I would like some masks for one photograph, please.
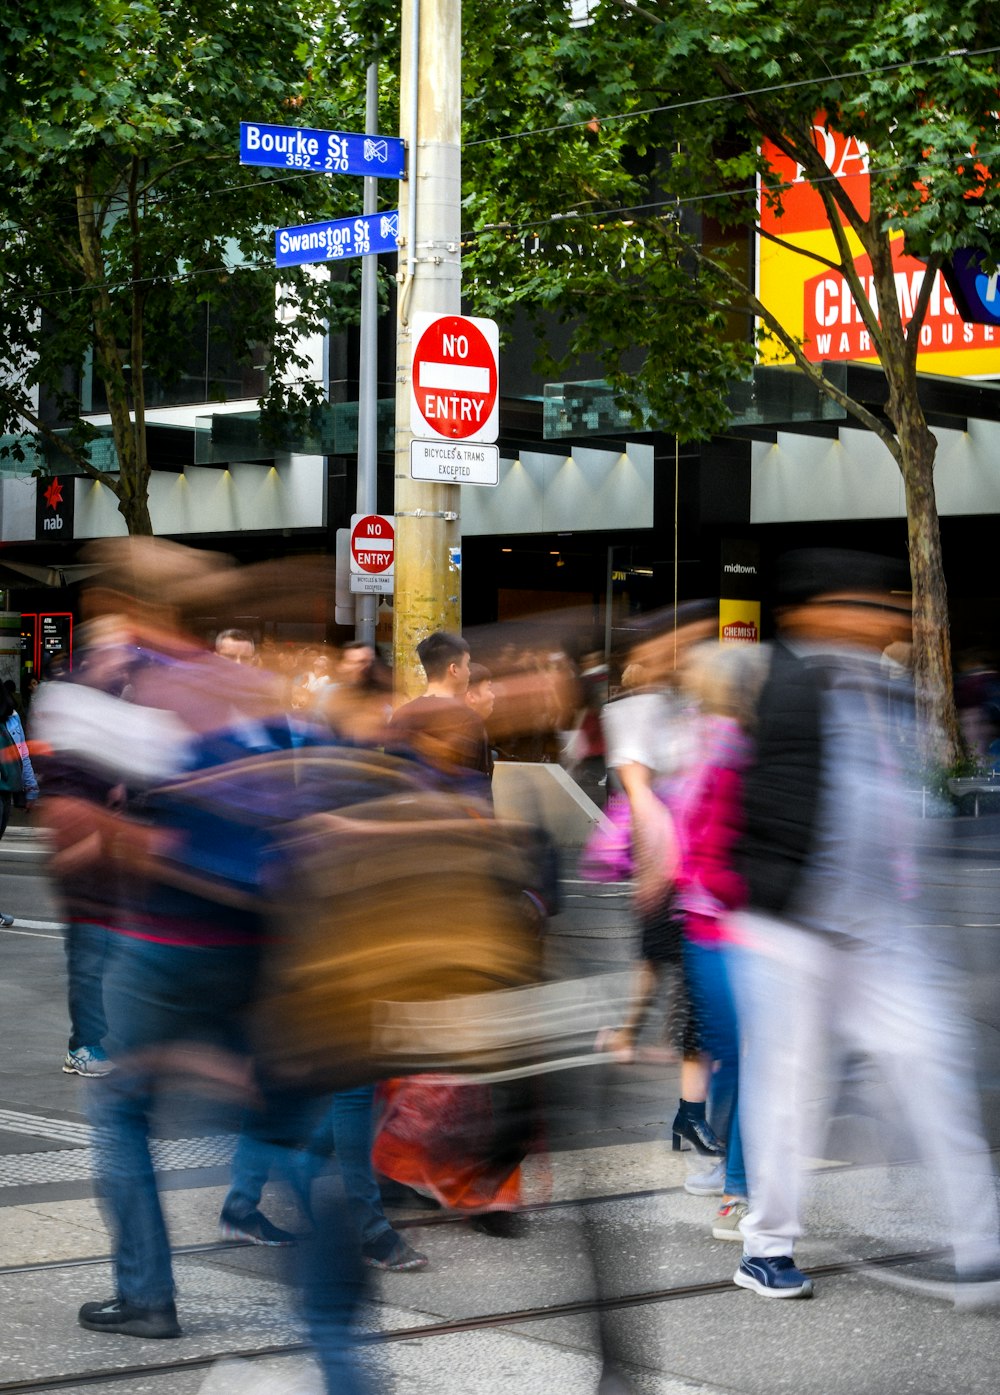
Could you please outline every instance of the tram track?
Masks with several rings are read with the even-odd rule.
[[[517,1209],[517,1215],[543,1214],[584,1207],[649,1200],[677,1194],[682,1188],[675,1186],[606,1193],[526,1204]],[[0,1265],[0,1279],[16,1275],[25,1275],[111,1264],[111,1254],[39,1261],[26,1264]],[[447,1227],[469,1224],[474,1217],[448,1211],[440,1211],[417,1215],[394,1217],[392,1223],[395,1230]],[[252,1250],[256,1248],[249,1242],[238,1240],[220,1240],[171,1248],[174,1258],[213,1254],[233,1250]],[[848,1168],[865,1165],[838,1164],[816,1169],[816,1174],[833,1170],[841,1174]]]
[[[728,1279],[648,1290],[612,1297],[596,1297],[542,1306],[498,1312],[386,1330],[360,1339],[363,1344],[378,1345],[397,1342],[411,1342],[569,1317],[742,1292]],[[142,1363],[0,1382],[0,1395],[25,1395],[29,1392],[79,1388],[206,1369],[223,1360],[251,1360],[307,1354],[313,1347],[305,1341],[244,1348],[237,1348],[162,1362]],[[810,1266],[810,1274],[818,1279],[939,1259],[949,1252],[941,1249],[902,1252]],[[203,1247],[184,1247],[175,1254],[196,1253]],[[0,1273],[23,1272],[23,1267],[0,1271]],[[96,1259],[77,1263],[108,1262]]]

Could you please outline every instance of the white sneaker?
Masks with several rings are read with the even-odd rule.
[[[690,1175],[684,1182],[684,1191],[694,1195],[723,1195],[726,1171],[726,1163],[723,1159],[707,1172]]]
[[[742,1242],[743,1238],[739,1225],[749,1209],[747,1201],[743,1199],[735,1199],[722,1206],[716,1216],[712,1230],[713,1239],[722,1240],[729,1240]]]
[[[108,1075],[114,1068],[113,1064],[99,1047],[92,1048],[84,1046],[66,1053],[62,1068],[63,1072],[91,1078],[98,1078]]]

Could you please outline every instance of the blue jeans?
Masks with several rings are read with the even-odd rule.
[[[69,1051],[74,1051],[82,1047],[100,1047],[108,1030],[103,1001],[103,981],[110,944],[110,931],[96,924],[75,922],[66,927],[65,939],[68,985],[68,1006],[70,1021]]]
[[[309,1211],[312,1185],[322,1166],[322,1160],[335,1151],[346,1200],[362,1243],[369,1243],[392,1228],[382,1208],[381,1197],[372,1164],[374,1086],[369,1085],[336,1092],[309,1137],[309,1144],[291,1166],[284,1150],[272,1142],[273,1127],[269,1113],[246,1115],[233,1160],[231,1187],[223,1206],[223,1213],[238,1220],[258,1208],[266,1180],[273,1173],[284,1176],[296,1192],[304,1210]]]
[[[369,1386],[355,1359],[354,1314],[366,1288],[359,1233],[359,1207],[342,1182],[311,1196],[312,1167],[303,1160],[316,1157],[306,1143],[316,1137],[317,1120],[328,1120],[331,1112],[322,1100],[289,1092],[266,1091],[264,1108],[245,1117],[233,1163],[233,1184],[223,1206],[223,1213],[239,1218],[256,1209],[269,1174],[281,1177],[295,1190],[312,1223],[310,1232],[300,1237],[294,1252],[290,1252],[301,1297],[302,1309],[330,1395],[368,1395]],[[367,1096],[367,1108],[354,1107],[358,1138],[367,1137],[368,1172],[370,1165],[372,1086],[344,1093],[354,1097]],[[341,1135],[337,1135],[338,1148],[345,1147]]]
[[[747,1197],[747,1179],[739,1123],[739,1038],[736,1010],[730,975],[729,953],[723,945],[716,947],[684,939],[685,967],[696,1020],[702,1026],[704,1050],[719,1064],[711,1082],[709,1115],[712,1128],[727,1144],[725,1190],[728,1195]]]
[[[373,1084],[337,1092],[333,1095],[326,1124],[327,1129],[332,1129],[333,1145],[342,1176],[345,1195],[354,1213],[355,1221],[363,1243],[369,1243],[392,1228],[384,1213],[380,1192],[371,1159],[374,1136],[373,1111],[375,1089]],[[313,1148],[317,1140],[314,1134]]]
[[[238,1050],[242,1047],[242,1015],[252,1002],[257,983],[257,957],[254,949],[191,949],[116,936],[105,988],[109,1048],[120,1061],[114,1073],[94,1082],[92,1100],[99,1192],[112,1236],[118,1295],[140,1307],[159,1308],[173,1300],[174,1288],[170,1250],[149,1149],[149,1128],[157,1081],[153,1071],[129,1063],[129,1053],[168,1044],[209,1045]],[[355,1361],[353,1315],[363,1292],[364,1273],[359,1247],[343,1197],[326,1192],[314,1210],[314,1228],[296,1256],[304,1312],[330,1395],[366,1395],[368,1386]],[[270,1155],[281,1171],[291,1173],[308,1134],[304,1121],[315,1114],[316,1101],[289,1094],[270,1098],[267,1114]]]
[[[111,1234],[118,1295],[140,1307],[161,1308],[173,1299],[174,1288],[170,1250],[149,1148],[150,1123],[158,1080],[147,1060],[135,1065],[134,1054],[170,1044],[211,1045],[237,1050],[241,1047],[240,1015],[250,1000],[255,978],[255,954],[243,949],[202,949],[154,943],[116,934],[105,980],[104,1000],[108,1023],[107,1049],[120,1061],[115,1071],[93,1083],[91,1120],[94,1125],[98,1193]]]
[[[365,1273],[351,1206],[340,1187],[324,1191],[314,1203],[312,1232],[298,1246],[298,1277],[301,1288],[303,1312],[323,1375],[328,1395],[370,1395],[371,1386],[353,1354],[358,1343],[354,1322],[355,1312],[365,1292]]]

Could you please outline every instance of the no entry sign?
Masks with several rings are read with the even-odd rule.
[[[394,521],[392,517],[376,515],[353,515],[351,523],[350,552],[351,592],[391,594],[393,587],[394,555]]]
[[[494,321],[471,317],[414,315],[414,351],[411,381],[411,430],[416,437],[483,442],[495,442],[498,434],[498,329]]]

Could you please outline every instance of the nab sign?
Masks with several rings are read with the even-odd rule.
[[[74,489],[75,477],[71,476],[41,477],[36,481],[36,541],[71,541],[74,535]]]
[[[454,315],[438,316],[417,313],[413,318],[414,351],[411,381],[411,430],[415,438],[495,443],[498,435],[498,328],[494,321]]]
[[[374,515],[353,515],[351,522],[350,551],[350,589],[352,593],[391,594],[394,586],[394,521],[393,517]]]

